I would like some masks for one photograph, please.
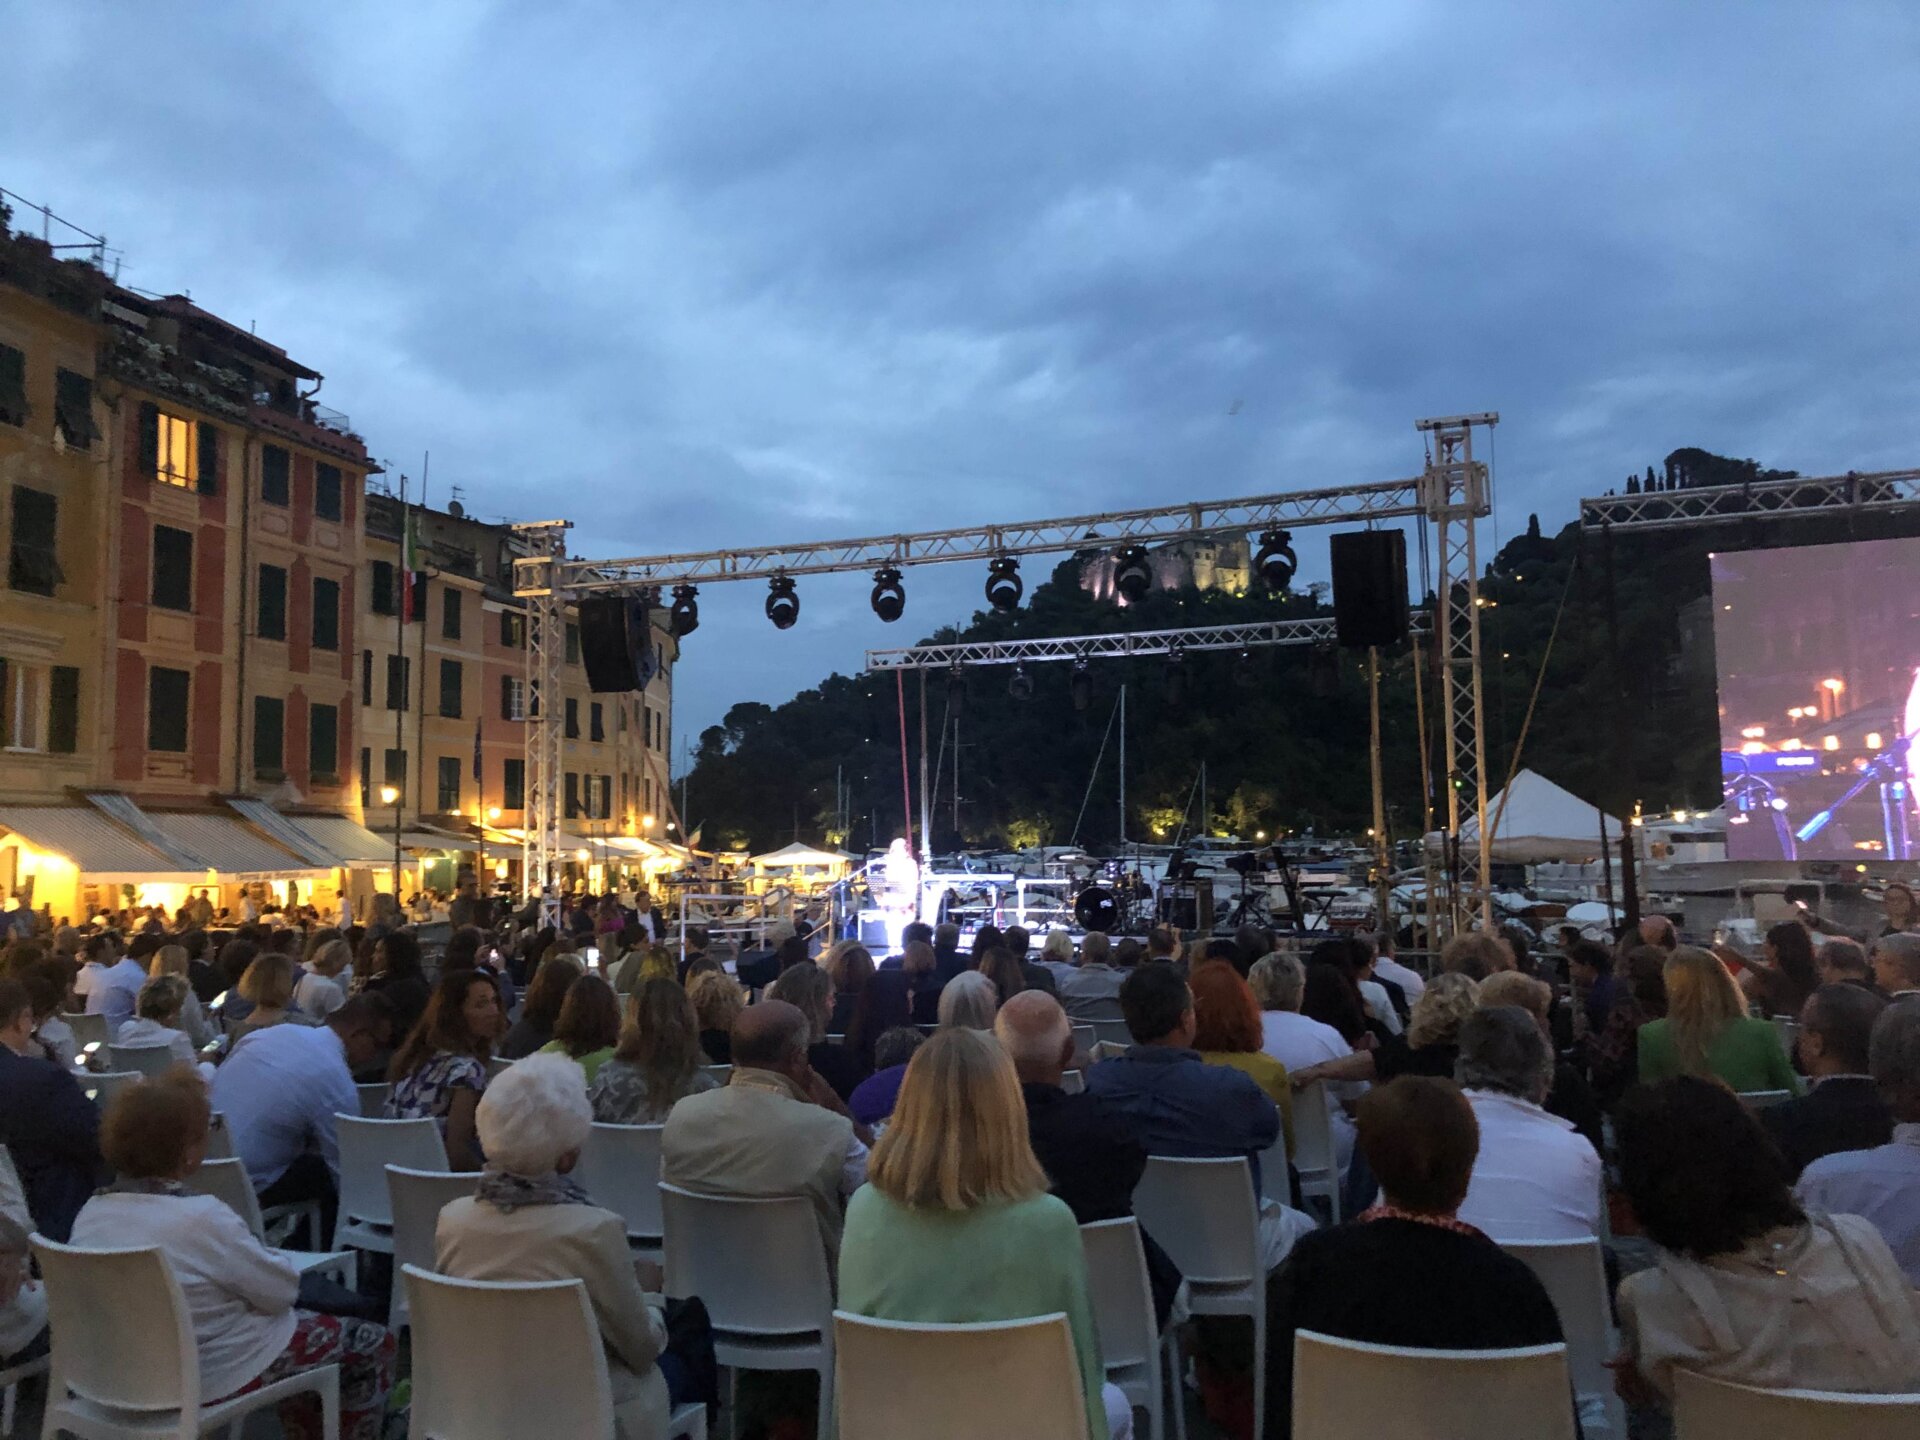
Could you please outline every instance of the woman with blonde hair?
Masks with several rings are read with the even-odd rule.
[[[1390,1080],[1402,1074],[1417,1074],[1452,1079],[1458,1056],[1458,1027],[1476,1010],[1479,983],[1458,971],[1435,976],[1412,1008],[1405,1034],[1391,1037],[1372,1049],[1291,1071],[1290,1080],[1296,1088],[1317,1080]]]
[[[849,1312],[878,1319],[942,1324],[1002,1321],[1065,1312],[1079,1363],[1090,1440],[1129,1435],[1132,1415],[1117,1391],[1107,1391],[1078,1229],[1069,1206],[1054,1196],[1029,1142],[1025,1104],[1011,1060],[991,1034],[958,1027],[942,1029],[909,1062],[889,1127],[871,1154],[867,1183],[849,1201],[839,1263],[839,1302]]]
[[[827,1032],[844,1035],[848,1033],[866,987],[876,972],[876,967],[870,952],[858,942],[843,940],[828,948],[820,959],[820,966],[832,983],[833,999]]]
[[[269,951],[257,955],[248,965],[235,988],[238,997],[252,1006],[243,1017],[228,1027],[231,1043],[235,1044],[254,1031],[289,1022],[309,1023],[292,1006],[297,976],[296,962],[289,955]]]
[[[214,1029],[208,1020],[199,1000],[190,985],[180,1013],[180,1028],[188,1037],[196,1051],[211,1043],[216,1037]],[[169,944],[160,947],[149,960],[148,972],[150,979],[172,974],[190,982],[191,956],[183,945]]]
[[[689,977],[687,992],[698,1020],[700,1046],[710,1064],[731,1064],[731,1029],[733,1021],[745,1007],[745,995],[737,981],[723,971],[705,971]]]
[[[1789,1062],[1775,1027],[1769,1021],[1749,1017],[1740,987],[1719,957],[1698,948],[1683,946],[1672,951],[1665,963],[1663,976],[1667,997],[1667,1016],[1644,1025],[1638,1033],[1638,1079],[1646,1085],[1682,1074],[1720,1080],[1737,1092],[1786,1090],[1799,1095],[1803,1085]]]

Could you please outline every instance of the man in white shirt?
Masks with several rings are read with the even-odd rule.
[[[82,951],[87,960],[75,982],[76,993],[84,996],[86,1013],[105,1015],[110,1034],[133,1016],[139,992],[148,977],[140,962],[121,956],[112,937],[106,933],[88,937]]]
[[[1602,1166],[1592,1146],[1570,1123],[1542,1109],[1554,1072],[1553,1054],[1532,1015],[1515,1005],[1477,1010],[1460,1025],[1457,1076],[1479,1124],[1480,1140],[1468,1192],[1457,1216],[1497,1240],[1561,1240],[1599,1237]]]
[[[1874,1024],[1869,1047],[1869,1069],[1882,1096],[1887,1102],[1895,1121],[1891,1143],[1870,1149],[1838,1152],[1813,1160],[1803,1171],[1795,1192],[1806,1209],[1860,1216],[1872,1222],[1890,1247],[1910,1283],[1920,1288],[1920,998],[1909,998],[1888,1007]]]
[[[1376,977],[1392,982],[1400,987],[1410,1008],[1424,992],[1425,981],[1417,972],[1399,963],[1387,949],[1391,942],[1387,937],[1361,935],[1361,939],[1372,946],[1375,956],[1373,972]]]
[[[1109,936],[1100,931],[1089,931],[1082,941],[1078,966],[1059,983],[1059,998],[1071,1020],[1085,1022],[1123,1019],[1119,998],[1120,989],[1129,972],[1110,964],[1111,944]]]
[[[391,1011],[384,996],[365,992],[345,1002],[321,1026],[277,1025],[247,1033],[215,1072],[211,1088],[212,1107],[223,1115],[237,1156],[243,1160],[263,1207],[312,1200],[321,1201],[323,1237],[314,1237],[310,1248],[319,1249],[331,1232],[338,1193],[339,1159],[334,1115],[361,1113],[352,1072],[371,1063],[391,1042]]]
[[[1290,1074],[1317,1063],[1349,1057],[1351,1048],[1335,1028],[1299,1013],[1304,991],[1305,969],[1298,955],[1275,953],[1256,961],[1249,975],[1250,986],[1262,1007],[1263,1051],[1286,1067]],[[1357,1130],[1347,1107],[1369,1088],[1364,1081],[1326,1083],[1336,1154],[1344,1176],[1351,1161]]]

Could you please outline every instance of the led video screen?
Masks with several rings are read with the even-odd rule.
[[[1920,759],[1912,745],[1920,722],[1920,537],[1716,554],[1711,560],[1722,763],[1730,859],[1911,860],[1920,830],[1914,799]]]

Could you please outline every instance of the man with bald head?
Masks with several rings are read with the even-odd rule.
[[[741,1011],[731,1030],[733,1071],[726,1087],[686,1097],[671,1108],[662,1135],[662,1180],[699,1193],[747,1198],[803,1195],[814,1205],[830,1273],[835,1271],[846,1198],[865,1181],[868,1134],[854,1123],[839,1099],[808,1065],[809,1025],[803,1011],[781,1000],[764,1000]]]

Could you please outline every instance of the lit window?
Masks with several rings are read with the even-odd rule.
[[[184,488],[195,488],[197,483],[197,442],[196,426],[188,420],[161,412],[158,417],[155,478],[158,482]]]

